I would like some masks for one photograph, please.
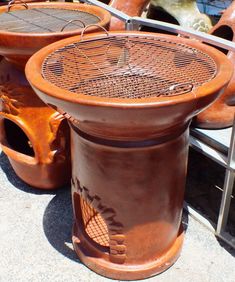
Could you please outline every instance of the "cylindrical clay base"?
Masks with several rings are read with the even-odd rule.
[[[162,272],[171,266],[180,255],[183,239],[183,233],[181,222],[185,182],[187,166],[188,144],[188,130],[181,131],[177,137],[165,138],[164,143],[159,140],[140,142],[118,142],[94,138],[82,133],[72,124],[71,134],[72,138],[72,159],[73,175],[72,182],[73,190],[72,194],[75,220],[73,232],[73,242],[75,250],[83,263],[96,272],[109,278],[129,280],[146,278]]]

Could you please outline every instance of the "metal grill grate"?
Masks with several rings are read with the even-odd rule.
[[[101,215],[92,207],[81,197],[80,199],[82,214],[83,221],[86,233],[87,233],[89,237],[97,243],[102,246],[109,247],[109,243],[108,228]]]
[[[216,65],[213,59],[199,50],[183,44],[171,42],[158,37],[130,36],[110,36],[97,39],[92,39],[74,43],[59,49],[47,57],[43,63],[42,74],[44,79],[61,88],[75,93],[108,98],[142,98],[180,95],[191,91],[193,87],[197,87],[210,80],[215,76],[217,69]]]
[[[77,10],[73,10],[53,8],[34,8],[30,9],[10,11],[10,12],[0,14],[0,30],[11,32],[26,33],[41,33],[56,32],[60,32],[63,27],[71,20],[78,20],[82,21],[85,25],[98,23],[100,21],[99,17],[89,13]],[[77,21],[72,23],[67,26],[65,30],[74,30],[85,26],[81,23]]]

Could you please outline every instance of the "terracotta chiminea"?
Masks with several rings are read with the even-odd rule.
[[[162,272],[171,266],[180,255],[183,239],[181,221],[187,165],[189,125],[192,118],[214,100],[219,94],[221,88],[225,87],[232,75],[232,67],[226,56],[217,50],[196,41],[173,36],[139,32],[111,32],[107,35],[100,33],[82,36],[82,42],[80,36],[66,39],[43,48],[30,59],[26,67],[26,76],[40,98],[67,118],[71,128],[72,170],[72,192],[75,221],[73,231],[73,243],[80,260],[96,272],[105,276],[123,280],[142,279]]]
[[[194,119],[194,126],[198,127],[210,129],[217,129],[224,128],[232,126],[234,121],[235,109],[235,71],[233,76],[228,85],[221,96],[208,108],[200,114]],[[213,28],[210,32],[212,34],[219,37],[235,42],[235,12],[234,14],[235,6],[234,0],[229,7],[222,15],[220,20]],[[235,68],[235,52],[223,50]]]
[[[34,92],[28,83],[24,74],[24,68],[27,61],[31,55],[41,48],[60,39],[79,34],[84,26],[91,23],[96,23],[102,26],[108,27],[110,19],[110,14],[101,8],[83,4],[67,3],[54,3],[35,3],[31,4],[21,3],[14,5],[4,6],[0,8],[0,55],[4,56],[0,63],[0,124],[1,128],[0,133],[0,139],[3,150],[7,155],[17,175],[27,183],[38,188],[47,189],[52,189],[61,186],[70,181],[71,175],[70,166],[69,131],[66,119],[41,101]],[[87,30],[92,32],[98,29],[98,26],[93,26]]]

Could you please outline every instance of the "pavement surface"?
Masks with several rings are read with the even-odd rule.
[[[89,269],[80,262],[73,250],[71,242],[72,211],[70,191],[70,187],[65,187],[56,191],[48,192],[36,190],[23,183],[14,173],[5,155],[0,152],[0,282],[53,281],[53,282],[76,281],[92,281],[96,282],[105,281],[114,281],[98,275]],[[182,254],[176,263],[170,269],[159,275],[143,281],[188,282],[235,282],[235,251],[225,244],[217,240],[215,236],[199,223],[185,213],[183,220],[186,234]]]

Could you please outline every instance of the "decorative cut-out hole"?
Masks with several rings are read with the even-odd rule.
[[[213,32],[213,35],[227,40],[232,41],[233,39],[234,34],[232,29],[228,26],[227,25],[223,25],[221,26]],[[219,50],[225,54],[227,54],[229,51],[219,47],[215,47]]]
[[[85,231],[90,238],[98,244],[104,247],[109,247],[109,241],[108,228],[104,220],[99,212],[95,210],[92,206],[87,203],[88,202],[81,197],[80,198],[81,208],[84,227]]]
[[[20,127],[13,122],[7,119],[4,119],[4,123],[5,137],[7,142],[11,148],[12,149],[16,151],[29,156],[34,157],[35,155],[32,145],[30,141],[26,135]]]

